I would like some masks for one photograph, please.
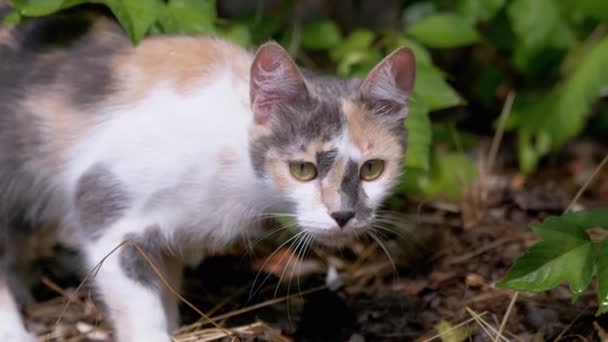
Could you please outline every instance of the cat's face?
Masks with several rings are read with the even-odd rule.
[[[374,220],[375,212],[392,189],[401,173],[405,149],[405,138],[404,120],[407,115],[407,103],[414,80],[414,59],[410,50],[400,49],[391,54],[374,69],[363,82],[322,77],[312,75],[304,77],[285,51],[276,44],[269,43],[259,49],[251,69],[251,100],[256,122],[251,132],[251,158],[257,174],[278,189],[292,204],[294,217],[299,227],[323,242],[334,245],[343,243],[366,230]]]

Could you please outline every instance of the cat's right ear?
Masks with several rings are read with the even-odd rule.
[[[304,100],[308,97],[308,93],[304,79],[301,73],[293,60],[285,50],[278,44],[274,42],[269,42],[262,45],[258,50],[256,54],[250,70],[250,97],[251,107],[254,114],[256,124],[264,125],[268,122],[275,109],[283,104]]]

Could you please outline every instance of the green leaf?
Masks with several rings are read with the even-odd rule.
[[[112,0],[96,0],[95,2],[103,3],[107,5],[118,20],[123,28],[126,30],[132,42],[136,43],[140,41],[156,21],[160,13],[162,4],[161,0],[142,0],[134,1]]]
[[[356,30],[350,33],[348,37],[338,45],[331,47],[329,52],[331,57],[333,61],[338,61],[342,59],[347,55],[354,52],[359,52],[363,50],[368,50],[373,42],[375,38],[374,33],[369,30],[359,29],[361,30]]]
[[[359,50],[348,53],[340,62],[337,67],[337,74],[342,77],[365,77],[372,68],[382,60],[382,56],[378,50],[369,49],[367,50]]]
[[[497,285],[521,291],[542,291],[550,289],[563,282],[568,282],[572,293],[576,299],[588,286],[591,280],[595,259],[594,244],[584,230],[595,227],[608,227],[608,209],[602,208],[592,210],[566,214],[559,217],[549,217],[543,223],[531,225],[533,230],[542,239],[514,263],[503,280]]]
[[[246,26],[238,24],[229,26],[231,27],[225,29],[222,35],[224,38],[242,46],[246,47],[252,45],[252,40],[250,30]]]
[[[507,10],[513,30],[519,39],[523,44],[523,48],[528,49],[537,49],[546,45],[549,40],[552,33],[560,21],[560,16],[559,9],[553,0],[515,0],[510,3]]]
[[[217,18],[216,5],[216,0],[171,0],[162,10],[160,18],[160,23],[165,33],[203,34],[215,33],[215,23]]]
[[[15,25],[21,22],[21,16],[18,11],[13,11],[9,13],[2,18],[0,18],[2,20],[2,24],[9,25]]]
[[[429,46],[437,48],[453,48],[472,44],[480,40],[480,35],[465,17],[454,14],[436,14],[423,19],[411,27],[408,32],[412,36],[421,42]]]
[[[447,84],[439,70],[430,66],[417,64],[415,88],[413,92],[418,97],[428,106],[429,110],[438,110],[463,104],[463,100],[452,87]]]
[[[597,249],[597,265],[596,270],[598,282],[598,309],[596,314],[599,315],[604,313],[608,311],[608,240],[603,240],[600,244]]]
[[[311,50],[323,50],[332,48],[342,41],[342,36],[340,31],[336,24],[331,20],[323,20],[321,21],[316,21],[308,22],[304,24],[301,31],[300,42],[302,47]]]
[[[538,243],[529,249],[524,256],[520,257],[510,269],[504,279],[497,286],[507,288],[521,291],[544,291],[552,288],[565,281],[569,283],[572,294],[578,297],[589,284],[591,280],[593,265],[593,244],[589,241],[580,241],[579,244],[573,245],[566,244],[562,245],[543,242]]]
[[[48,15],[57,11],[84,3],[97,3],[107,5],[118,20],[133,42],[139,42],[156,21],[162,4],[161,0],[141,0],[133,1],[111,0],[12,0],[12,3],[22,16],[28,17],[32,17]]]
[[[431,125],[428,108],[421,99],[414,96],[409,100],[409,112],[406,120],[405,125],[408,130],[408,134],[407,149],[405,163],[408,168],[415,168],[424,171],[428,171],[429,167],[430,148],[432,137]]]
[[[64,0],[12,0],[11,2],[13,7],[19,11],[22,16],[27,16],[34,17],[46,15],[53,13],[61,9],[64,2]]]
[[[505,4],[505,0],[460,0],[458,3],[458,11],[472,23],[475,23],[481,21],[488,21],[492,19]]]
[[[406,172],[397,191],[418,195],[427,198],[441,197],[450,200],[457,201],[461,199],[467,187],[474,178],[476,174],[476,167],[472,160],[462,153],[456,152],[440,152],[432,155],[429,171],[426,172],[420,169],[411,168],[406,168]]]
[[[399,34],[392,33],[388,33],[384,38],[386,45],[386,54],[390,53],[398,48],[405,47],[410,48],[414,53],[416,61],[416,65],[425,65],[430,66],[433,64],[430,55],[429,51],[423,46],[417,42],[413,40],[403,36]]]
[[[577,135],[583,130],[587,117],[594,102],[608,86],[608,57],[608,37],[605,37],[582,56],[578,61],[575,69],[569,77],[539,99],[522,108],[513,111],[513,115],[517,118],[519,141],[520,167],[527,172],[533,171],[536,163],[529,161],[536,160],[552,150],[558,150],[563,144]]]
[[[608,19],[608,1],[604,0],[578,0],[576,3],[576,9],[593,18],[600,20]]]

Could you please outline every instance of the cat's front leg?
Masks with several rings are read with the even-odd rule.
[[[26,330],[19,311],[18,306],[11,291],[6,277],[3,271],[0,268],[0,341],[9,341],[32,342],[37,341],[37,338]]]
[[[141,341],[158,342],[170,342],[170,330],[176,326],[176,310],[174,302],[168,305],[164,286],[155,272],[135,246],[136,243],[169,282],[176,284],[180,282],[171,278],[170,274],[180,273],[168,267],[175,266],[167,261],[166,256],[163,252],[166,248],[163,237],[158,226],[152,225],[136,231],[132,230],[137,223],[131,222],[122,222],[113,226],[99,238],[89,244],[86,249],[88,264],[93,267],[124,240],[133,241],[126,244],[105,260],[95,277],[95,284],[102,297],[113,325],[116,341],[121,342]]]

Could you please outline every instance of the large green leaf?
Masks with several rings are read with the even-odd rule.
[[[449,13],[432,15],[418,22],[409,29],[407,32],[421,42],[429,46],[437,48],[453,48],[472,44],[480,40],[480,35],[465,17]]]
[[[593,242],[584,230],[595,227],[608,227],[608,209],[601,208],[592,210],[566,214],[559,217],[549,217],[542,223],[532,225],[532,229],[540,237],[541,241],[534,245],[512,265],[505,278],[497,285],[521,291],[542,291],[550,289],[563,282],[568,282],[575,298],[587,288],[591,280],[596,255]]]
[[[416,68],[416,80],[414,90],[414,94],[421,99],[430,110],[438,110],[463,104],[463,100],[449,84],[445,81],[441,71],[436,68],[435,67],[417,63]]]
[[[428,108],[422,99],[413,96],[409,102],[409,110],[408,117],[405,124],[408,130],[408,135],[406,159],[406,166],[409,168],[416,168],[424,171],[428,171],[429,167],[430,148],[432,137],[431,125]]]
[[[215,32],[215,23],[217,16],[215,0],[171,0],[162,10],[160,18],[160,23],[163,29],[167,33],[176,33],[199,34],[211,33]],[[240,39],[243,37],[230,37]],[[236,34],[242,34],[242,32],[236,32]]]
[[[608,86],[608,57],[608,38],[604,38],[579,59],[573,72],[568,78],[556,86],[544,96],[530,104],[513,112],[518,122],[520,165],[524,171],[529,172],[534,170],[539,158],[550,151],[559,149],[565,142],[579,134],[583,129],[592,104]]]

